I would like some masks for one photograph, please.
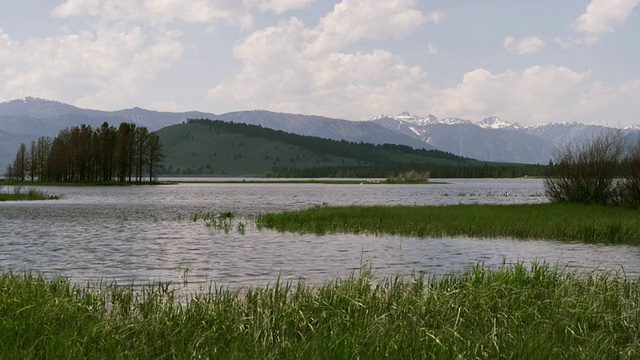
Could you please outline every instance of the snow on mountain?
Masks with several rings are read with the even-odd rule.
[[[511,123],[507,121],[502,120],[498,117],[492,116],[493,117],[488,117],[474,124],[480,127],[484,128],[499,129],[505,129],[514,130],[524,128],[520,124],[516,123]]]
[[[404,113],[398,115],[381,115],[371,120],[392,130],[414,137],[443,151],[458,155],[488,161],[496,161],[530,163],[547,163],[549,159],[548,155],[552,147],[550,142],[537,136],[530,135],[521,131],[522,126],[503,121],[496,117],[488,118],[477,123],[457,118],[450,118],[438,119],[432,115],[424,118]]]
[[[541,123],[529,126],[526,126],[524,129],[531,131],[532,130],[537,130],[537,131],[550,128],[561,127],[569,127],[579,125],[579,123],[575,121],[571,122],[555,122]]]
[[[439,119],[433,115],[431,113],[425,117],[416,116],[411,114],[407,112],[403,112],[398,115],[394,115],[386,114],[378,115],[370,120],[373,121],[383,119],[391,119],[403,123],[411,124],[419,126],[433,125],[440,124],[450,125],[455,124],[472,124],[471,120],[466,120],[455,118],[449,118]]]
[[[5,101],[0,103],[0,116],[7,115],[23,115],[35,117],[45,117],[58,116],[63,114],[76,113],[81,110],[73,106],[56,101],[47,100],[33,97],[26,97],[21,99]]]
[[[462,124],[473,124],[470,120],[466,120],[458,118],[442,118],[444,119],[440,119],[440,123],[443,124],[449,125]]]
[[[412,124],[420,126],[442,124],[446,125],[469,124],[473,124],[482,128],[515,130],[525,128],[517,123],[512,123],[502,120],[497,117],[489,117],[475,123],[470,120],[468,120],[457,118],[447,118],[439,119],[433,115],[430,114],[425,117],[415,116],[407,112],[403,112],[398,115],[383,114],[370,119],[374,121],[382,119],[388,119],[395,120],[402,123],[408,124]]]

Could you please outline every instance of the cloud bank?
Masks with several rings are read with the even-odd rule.
[[[147,97],[152,82],[164,73],[173,71],[192,57],[217,45],[199,43],[185,35],[186,28],[197,29],[205,36],[233,33],[237,39],[232,47],[220,51],[231,51],[236,64],[221,78],[206,73],[199,74],[204,84],[201,96],[209,107],[194,109],[214,112],[219,108],[238,110],[260,108],[278,111],[314,114],[356,120],[366,119],[381,113],[398,113],[406,110],[419,115],[433,114],[439,117],[457,117],[475,120],[494,115],[524,124],[553,121],[581,121],[614,125],[632,122],[629,115],[640,112],[640,79],[629,78],[620,83],[605,82],[587,68],[575,69],[565,63],[536,63],[529,60],[558,49],[539,36],[515,37],[505,33],[496,38],[497,49],[505,58],[519,59],[521,66],[510,69],[473,66],[460,69],[446,85],[433,85],[432,75],[439,70],[432,63],[449,60],[448,43],[432,36],[440,27],[456,26],[453,16],[443,10],[419,7],[424,4],[413,0],[341,0],[315,18],[291,15],[307,14],[320,2],[312,0],[68,0],[51,8],[50,16],[66,24],[58,33],[17,41],[0,28],[0,99],[36,96],[66,101],[78,106],[109,109],[150,105],[159,110],[185,110],[170,97]],[[628,23],[640,0],[593,0],[567,26],[570,36],[554,39],[569,51],[579,46],[596,46]],[[429,62],[421,62],[397,51],[392,45],[412,41],[412,46]],[[132,99],[145,99],[146,103],[132,103]]]

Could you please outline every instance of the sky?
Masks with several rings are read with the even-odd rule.
[[[452,117],[478,121],[493,115],[523,125],[570,121],[618,127],[640,124],[640,0],[178,0],[0,0],[0,102],[29,96],[64,102],[83,108],[111,110],[139,107],[152,110],[180,112],[193,110],[216,113],[258,109],[364,121],[378,115],[406,112],[420,116]]]

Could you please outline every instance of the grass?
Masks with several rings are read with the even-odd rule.
[[[638,211],[616,207],[575,204],[527,204],[525,205],[462,205],[440,206],[371,206],[315,207],[308,210],[259,215],[256,220],[258,226],[283,231],[323,234],[328,233],[351,233],[388,234],[418,237],[465,236],[482,238],[507,237],[521,239],[544,239],[571,240],[594,243],[615,243],[640,244],[640,224]]]
[[[567,358],[596,359],[611,358],[630,359],[640,357],[640,321],[639,312],[640,280],[627,278],[614,273],[575,274],[535,263],[528,266],[520,264],[493,270],[477,265],[466,273],[435,278],[398,276],[376,280],[371,272],[366,271],[316,287],[303,284],[275,283],[268,287],[237,290],[216,288],[192,294],[188,299],[180,299],[167,283],[139,288],[114,284],[79,287],[62,278],[47,279],[29,274],[1,273],[0,279],[0,353],[7,358],[31,359],[36,358],[259,358],[263,359],[312,358],[371,358],[480,359],[511,358],[534,359]]]
[[[50,195],[44,191],[33,188],[30,188],[25,191],[22,190],[22,187],[16,186],[11,193],[2,192],[0,186],[0,201],[13,201],[36,200],[46,200],[59,199],[59,196],[54,196]]]

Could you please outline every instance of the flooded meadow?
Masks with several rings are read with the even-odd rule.
[[[410,185],[366,184],[360,185],[269,183],[186,183],[157,186],[112,186],[42,187],[49,194],[62,196],[61,200],[0,203],[0,270],[27,271],[69,277],[75,282],[100,281],[143,284],[160,281],[187,282],[192,285],[205,285],[212,282],[219,286],[259,286],[281,280],[321,283],[348,275],[364,266],[370,267],[376,275],[417,274],[437,275],[462,272],[481,262],[490,267],[498,267],[503,263],[538,261],[578,271],[601,269],[623,270],[627,276],[638,276],[640,272],[640,247],[625,245],[597,245],[552,240],[477,239],[464,237],[448,238],[418,238],[345,234],[305,235],[258,229],[252,221],[254,215],[326,205],[420,205],[477,204],[517,204],[546,202],[541,179],[448,179],[446,184]],[[226,226],[210,226],[196,214],[236,214]]]

